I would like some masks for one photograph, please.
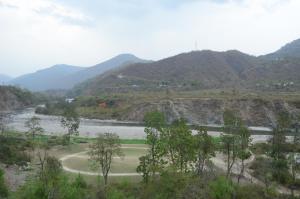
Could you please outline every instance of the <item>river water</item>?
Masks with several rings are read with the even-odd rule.
[[[137,123],[131,122],[123,122],[112,120],[104,120],[90,119],[80,118],[80,126],[79,130],[80,136],[85,137],[94,137],[101,133],[111,132],[118,134],[121,139],[145,139],[144,127]],[[25,122],[31,118],[31,117],[36,116],[41,119],[40,123],[46,134],[55,135],[60,135],[64,134],[68,131],[62,127],[60,123],[62,117],[58,116],[42,115],[34,113],[34,108],[28,108],[28,109],[10,114],[10,118],[8,121],[7,127],[15,130],[21,132],[25,132],[29,130],[25,126]],[[270,137],[270,135],[263,135],[263,133],[259,135],[252,135],[252,142],[263,142],[267,141]],[[213,131],[209,131],[208,133],[213,136],[220,136],[221,132]],[[255,129],[266,130],[266,127],[250,127],[250,129]]]
[[[121,123],[113,120],[105,120],[87,119],[81,118],[80,121],[80,129],[79,127],[80,136],[84,137],[86,136],[91,137],[95,137],[98,133],[112,132],[116,133],[123,139],[145,139],[144,127],[138,125],[134,123],[126,122]],[[31,117],[36,116],[41,119],[40,123],[46,134],[60,135],[65,133],[68,131],[62,127],[60,123],[62,117],[58,116],[54,116],[35,114],[33,107],[22,111],[11,114],[7,127],[21,132],[25,132],[29,130],[25,126],[25,122],[31,118]]]

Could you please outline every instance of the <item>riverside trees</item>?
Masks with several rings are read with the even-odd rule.
[[[235,111],[229,110],[225,110],[223,115],[224,127],[224,133],[221,137],[221,150],[226,157],[227,169],[226,176],[229,177],[233,166],[238,160],[241,160],[241,164],[240,173],[238,177],[238,182],[243,175],[245,166],[244,161],[250,157],[251,155],[249,147],[251,141],[250,137],[250,133],[247,127],[243,123],[241,119]]]
[[[66,140],[69,145],[71,137],[73,135],[79,136],[79,131],[78,131],[80,123],[79,115],[77,113],[75,109],[72,105],[67,105],[65,109],[63,115],[62,114],[61,124],[65,129],[66,127],[68,131],[66,135]]]
[[[140,158],[140,164],[137,168],[137,172],[142,173],[144,178],[144,182],[148,182],[150,172],[152,178],[160,171],[170,170],[174,172],[186,173],[190,172],[194,167],[198,174],[200,174],[208,164],[210,158],[214,155],[215,149],[212,137],[208,135],[206,130],[203,128],[199,128],[197,134],[193,135],[192,131],[189,127],[184,119],[175,120],[171,125],[167,125],[162,113],[156,112],[152,112],[147,114],[146,113],[145,122],[146,126],[145,130],[147,137],[147,142],[150,148],[147,154]]]
[[[282,183],[287,183],[288,179],[289,170],[287,158],[286,159],[287,150],[286,135],[287,131],[291,124],[291,119],[289,114],[285,112],[281,112],[278,117],[277,120],[277,124],[273,130],[273,134],[270,140],[271,145],[271,149],[269,154],[272,159],[272,175],[275,180]]]
[[[27,136],[31,138],[33,141],[37,135],[41,135],[44,131],[45,130],[41,127],[40,123],[41,119],[38,117],[34,116],[29,119],[29,120],[25,122],[25,126],[29,129],[27,133]]]
[[[215,145],[212,137],[208,135],[207,130],[207,129],[203,127],[199,127],[197,130],[197,134],[195,136],[196,157],[195,162],[196,173],[199,175],[202,175],[205,169],[205,167],[209,167],[211,163],[209,159],[215,156],[216,147]]]

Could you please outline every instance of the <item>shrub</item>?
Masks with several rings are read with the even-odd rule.
[[[231,199],[234,191],[234,189],[232,185],[232,182],[225,178],[226,177],[220,176],[222,177],[219,177],[214,181],[210,183],[210,196],[214,199]]]
[[[0,198],[4,198],[8,196],[8,189],[5,183],[4,178],[4,174],[3,170],[0,169]]]

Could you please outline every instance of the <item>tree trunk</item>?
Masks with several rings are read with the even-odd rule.
[[[107,174],[105,175],[104,176],[104,184],[107,185],[107,178],[108,178]]]
[[[228,146],[227,151],[227,172],[226,177],[228,178],[229,177],[230,169],[230,150]]]
[[[244,166],[244,160],[242,160],[242,164],[241,171],[238,177],[238,185],[240,181],[241,176],[242,177],[244,173],[245,164]]]

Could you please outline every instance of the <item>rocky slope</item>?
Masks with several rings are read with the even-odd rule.
[[[248,125],[257,126],[271,126],[275,123],[277,115],[282,111],[287,111],[293,114],[300,114],[300,104],[293,101],[288,102],[281,100],[270,100],[270,101],[258,99],[214,99],[209,98],[205,99],[185,99],[163,100],[155,102],[141,103],[132,105],[125,114],[121,116],[120,120],[139,121],[143,121],[143,117],[146,112],[156,110],[163,111],[170,122],[181,117],[187,119],[188,122],[192,124],[223,124],[222,115],[225,109],[237,110],[242,118]]]
[[[24,108],[24,107],[29,106],[34,102],[34,96],[29,92],[15,87],[9,86],[0,86],[0,112],[7,111]]]

